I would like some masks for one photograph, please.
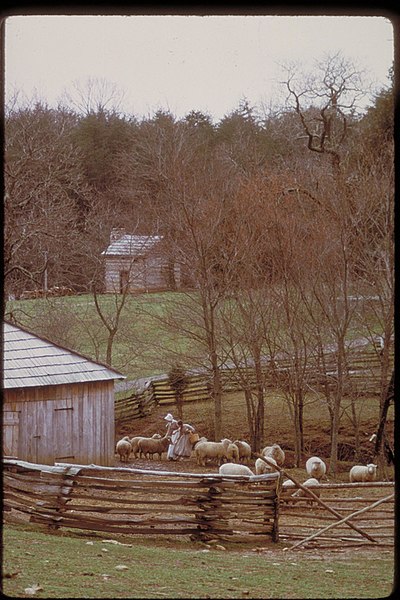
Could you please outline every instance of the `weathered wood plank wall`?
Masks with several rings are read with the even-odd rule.
[[[92,382],[14,390],[4,390],[3,411],[10,416],[3,424],[7,442],[3,449],[5,455],[16,456],[35,463],[52,464],[58,460],[64,460],[88,464],[93,462],[111,466],[114,462],[115,444],[114,423],[115,419],[114,404],[114,381],[110,381]],[[14,434],[17,428],[18,435]]]
[[[130,288],[132,290],[162,290],[169,289],[167,263],[165,259],[157,255],[153,255],[145,257],[140,257],[134,261],[129,257],[107,257],[105,265],[105,291],[111,293],[120,292],[120,275],[122,271],[128,273]],[[180,271],[177,264],[174,269],[176,283],[179,288],[180,282]]]

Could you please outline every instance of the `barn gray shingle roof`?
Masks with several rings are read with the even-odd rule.
[[[4,321],[3,328],[3,388],[8,389],[77,383],[112,380],[126,378],[121,373],[105,365],[87,358],[76,352],[55,344],[24,329]]]
[[[118,239],[112,242],[101,254],[105,256],[143,256],[162,240],[162,236],[146,236],[125,234]]]

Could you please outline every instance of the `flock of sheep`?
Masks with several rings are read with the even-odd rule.
[[[138,436],[130,438],[127,435],[117,442],[116,447],[116,451],[119,456],[121,462],[128,462],[132,453],[135,459],[141,457],[152,458],[158,454],[160,461],[163,453],[166,452],[171,441],[170,437],[166,435],[163,438],[160,434],[156,433],[152,437]]]
[[[202,437],[193,445],[193,450],[198,466],[205,466],[209,463],[217,463],[219,467],[219,473],[225,475],[258,475],[273,472],[275,466],[281,469],[285,460],[285,453],[278,443],[264,447],[260,454],[268,459],[268,463],[261,458],[256,459],[254,465],[254,472],[248,465],[252,459],[252,452],[250,444],[243,440],[232,441],[226,438],[218,442],[210,441]],[[144,457],[148,459],[158,455],[160,461],[164,452],[166,452],[171,441],[169,436],[156,433],[151,437],[140,436],[132,437],[126,436],[119,440],[116,446],[116,450],[121,462],[128,462],[131,456],[135,458]],[[305,467],[308,477],[302,485],[306,487],[317,487],[313,492],[319,497],[320,491],[318,487],[321,479],[326,478],[326,464],[321,458],[314,456],[307,460]],[[362,482],[375,481],[377,474],[377,465],[371,464],[365,465],[356,465],[351,468],[349,474],[349,482]],[[293,490],[296,486],[294,482],[289,479],[282,484],[283,493],[287,496],[302,497],[307,495],[303,489]]]

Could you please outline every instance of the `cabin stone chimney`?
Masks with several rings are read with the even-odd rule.
[[[112,228],[110,234],[110,243],[112,243],[118,240],[126,234],[126,232],[125,228]]]

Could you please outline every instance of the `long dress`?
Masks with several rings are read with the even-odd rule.
[[[192,449],[192,445],[189,439],[189,434],[194,431],[194,427],[187,424],[184,424],[181,431],[180,431],[174,444],[173,454],[174,458],[182,458],[191,456]]]
[[[167,432],[166,434],[171,436],[171,442],[168,447],[167,454],[167,458],[171,460],[175,458],[174,453],[174,449],[175,443],[180,433],[180,429],[177,421],[175,419],[169,423],[167,427]]]

